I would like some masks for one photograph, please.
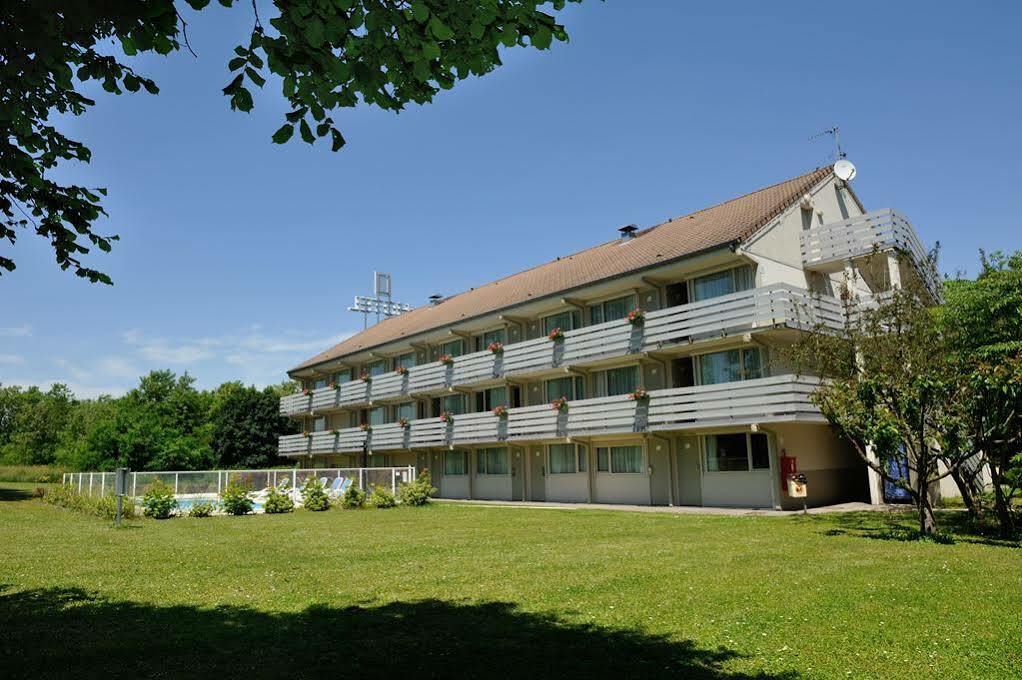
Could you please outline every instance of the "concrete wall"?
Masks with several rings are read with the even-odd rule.
[[[594,502],[601,503],[616,503],[642,505],[649,505],[651,501],[649,475],[645,473],[617,474],[598,472],[594,474]]]
[[[583,503],[588,501],[588,490],[587,479],[588,475],[585,471],[578,473],[548,474],[545,479],[547,501],[572,502],[578,502]]]
[[[702,478],[702,500],[704,506],[743,507],[753,507],[766,508],[773,507],[773,496],[771,488],[771,470],[753,470],[746,472],[716,472],[704,471]]]
[[[796,458],[798,471],[807,474],[807,506],[817,506],[852,501],[869,501],[866,467],[849,443],[840,439],[828,425],[781,424],[769,427],[776,437],[777,456],[785,454]],[[785,492],[779,495],[783,509],[793,509],[802,507],[802,500],[789,498]]]
[[[512,500],[512,474],[500,475],[484,475],[475,474],[473,469],[473,479],[472,498],[484,500]]]

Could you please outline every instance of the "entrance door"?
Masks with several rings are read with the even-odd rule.
[[[528,451],[519,447],[511,447],[509,450],[512,479],[512,500],[516,500],[520,501],[524,499],[524,486],[525,474],[524,470],[525,464],[524,457]]]
[[[536,501],[545,501],[545,461],[543,453],[543,447],[533,447],[529,452],[528,458],[529,480],[529,500]]]
[[[693,505],[698,506],[702,504],[700,468],[700,457],[697,437],[683,437],[679,439],[677,459],[678,463],[679,489],[679,505]]]

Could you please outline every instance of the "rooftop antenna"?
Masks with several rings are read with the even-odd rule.
[[[363,328],[368,328],[368,319],[371,314],[376,314],[376,323],[383,319],[398,315],[405,312],[411,311],[412,307],[408,304],[392,301],[392,278],[390,274],[374,271],[374,296],[355,296],[353,305],[347,310],[363,314]]]
[[[836,155],[835,160],[839,161],[845,159],[847,155],[842,148],[840,141],[839,131],[839,127],[835,125],[835,126],[824,130],[810,137],[809,141],[814,141],[828,135],[832,136],[834,140],[836,151]]]

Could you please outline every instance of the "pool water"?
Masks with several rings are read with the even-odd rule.
[[[177,497],[178,509],[183,512],[190,510],[195,505],[206,502],[212,502],[215,506],[219,504],[219,499],[216,497],[189,497],[185,498]],[[262,512],[263,508],[262,504],[258,502],[253,502],[253,512]]]

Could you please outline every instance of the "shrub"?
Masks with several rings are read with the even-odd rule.
[[[408,483],[404,483],[399,486],[398,493],[401,503],[405,505],[414,506],[420,506],[426,504],[430,498],[438,492],[436,488],[432,486],[429,471],[424,469],[416,479]]]
[[[365,492],[353,485],[346,490],[341,499],[342,508],[347,509],[357,509],[364,506],[366,499]]]
[[[156,519],[168,519],[178,507],[178,502],[174,495],[173,488],[164,482],[158,480],[149,486],[142,498],[143,511],[145,516]]]
[[[116,514],[116,497],[111,495],[92,497],[79,493],[76,488],[70,485],[57,485],[46,491],[43,500],[53,505],[79,513],[92,515],[106,519],[114,519]],[[136,515],[136,508],[131,498],[124,498],[122,510],[122,517],[126,519],[134,519]]]
[[[33,497],[39,499],[43,499],[47,493],[47,489],[43,487],[36,487],[33,491]]]
[[[192,505],[189,511],[189,517],[210,517],[215,509],[215,504],[211,501],[202,501]]]
[[[369,504],[379,509],[390,508],[396,506],[396,500],[394,495],[387,487],[374,485],[368,499]]]
[[[268,514],[280,514],[293,512],[295,507],[294,502],[290,494],[283,493],[274,487],[269,492],[263,506],[264,512]]]
[[[303,507],[308,510],[313,511],[323,511],[329,509],[329,498],[324,485],[319,479],[310,476],[305,482],[302,488]]]
[[[220,500],[221,506],[226,513],[233,515],[244,515],[251,512],[254,504],[249,495],[249,487],[235,481],[230,481],[220,493]]]

